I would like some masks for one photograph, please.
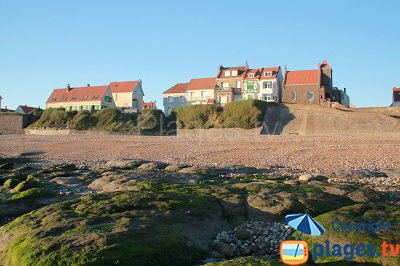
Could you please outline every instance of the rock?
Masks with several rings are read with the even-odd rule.
[[[1,165],[0,166],[0,170],[12,170],[14,167],[14,162],[9,162],[5,163]]]
[[[144,163],[144,161],[128,160],[111,160],[113,161],[108,161],[106,164],[107,167],[114,168],[131,169],[138,166],[143,163]]]
[[[250,232],[247,230],[240,230],[236,232],[236,237],[241,240],[246,240],[250,238],[251,236]]]
[[[296,185],[300,184],[300,181],[296,180],[287,180],[283,182],[284,184],[289,185]]]
[[[138,169],[143,170],[159,170],[166,166],[166,164],[165,163],[153,162],[149,162],[151,163],[147,163],[141,164],[138,168]]]
[[[228,258],[230,258],[234,257],[234,250],[232,246],[228,244],[224,243],[218,243],[216,247],[217,251],[221,253],[223,255]]]
[[[310,174],[304,174],[300,176],[299,176],[298,180],[301,181],[311,181],[314,177],[314,175]]]
[[[200,168],[192,167],[185,167],[187,168],[183,168],[177,172],[180,172],[178,173],[189,174],[202,174],[206,173],[206,170]]]
[[[180,165],[172,164],[174,165],[169,165],[165,168],[164,169],[165,171],[172,172],[177,172],[181,170],[184,166]]]

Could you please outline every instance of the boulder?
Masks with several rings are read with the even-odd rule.
[[[216,246],[216,250],[223,255],[228,258],[230,258],[234,257],[234,250],[232,246],[228,244],[224,243],[218,243]]]
[[[165,171],[172,172],[177,172],[181,170],[184,166],[180,165],[172,164],[173,165],[169,165],[165,168],[164,169]]]
[[[166,165],[165,163],[155,162],[148,162],[150,163],[145,163],[140,165],[138,168],[140,170],[159,170],[165,167]]]
[[[327,177],[320,174],[315,175],[311,174],[304,174],[300,176],[299,176],[298,180],[301,181],[307,181],[305,182],[314,181],[327,181],[328,179]]]
[[[250,232],[247,230],[242,230],[244,229],[237,231],[236,233],[236,237],[241,240],[246,240],[250,238],[251,236]]]
[[[131,169],[138,166],[143,163],[144,163],[143,161],[129,160],[111,160],[113,161],[108,161],[106,164],[107,167],[114,168]]]

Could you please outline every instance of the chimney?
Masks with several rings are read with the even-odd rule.
[[[344,90],[344,94],[348,94],[346,92],[346,88],[342,89]]]
[[[90,83],[87,83],[87,87],[90,87]]]
[[[67,90],[68,92],[72,89],[71,88],[70,84],[67,84]]]

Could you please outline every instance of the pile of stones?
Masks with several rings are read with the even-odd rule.
[[[218,234],[211,244],[212,253],[211,253],[214,258],[231,258],[241,256],[248,256],[252,255],[265,256],[276,256],[279,252],[280,242],[288,238],[294,231],[289,226],[282,223],[274,222],[270,223],[259,221],[248,221],[233,229],[233,231],[224,231]]]

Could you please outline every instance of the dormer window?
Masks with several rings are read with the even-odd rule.
[[[67,97],[64,96],[63,98],[62,96],[62,100],[65,101],[67,100]]]
[[[76,100],[78,98],[76,96],[72,96],[71,99],[72,100]]]
[[[94,99],[98,99],[100,97],[98,95],[94,95],[93,98]]]
[[[231,72],[229,71],[225,71],[225,76],[227,77],[231,76]]]
[[[254,78],[254,73],[249,73],[248,76],[250,78]]]
[[[272,72],[270,71],[266,72],[264,72],[264,76],[267,77],[268,77],[272,76]]]
[[[56,101],[56,98],[52,97],[54,98],[51,98],[51,101]]]
[[[88,98],[88,96],[83,96],[83,100],[87,100]]]
[[[233,76],[237,76],[238,74],[238,70],[232,70],[231,75]]]

